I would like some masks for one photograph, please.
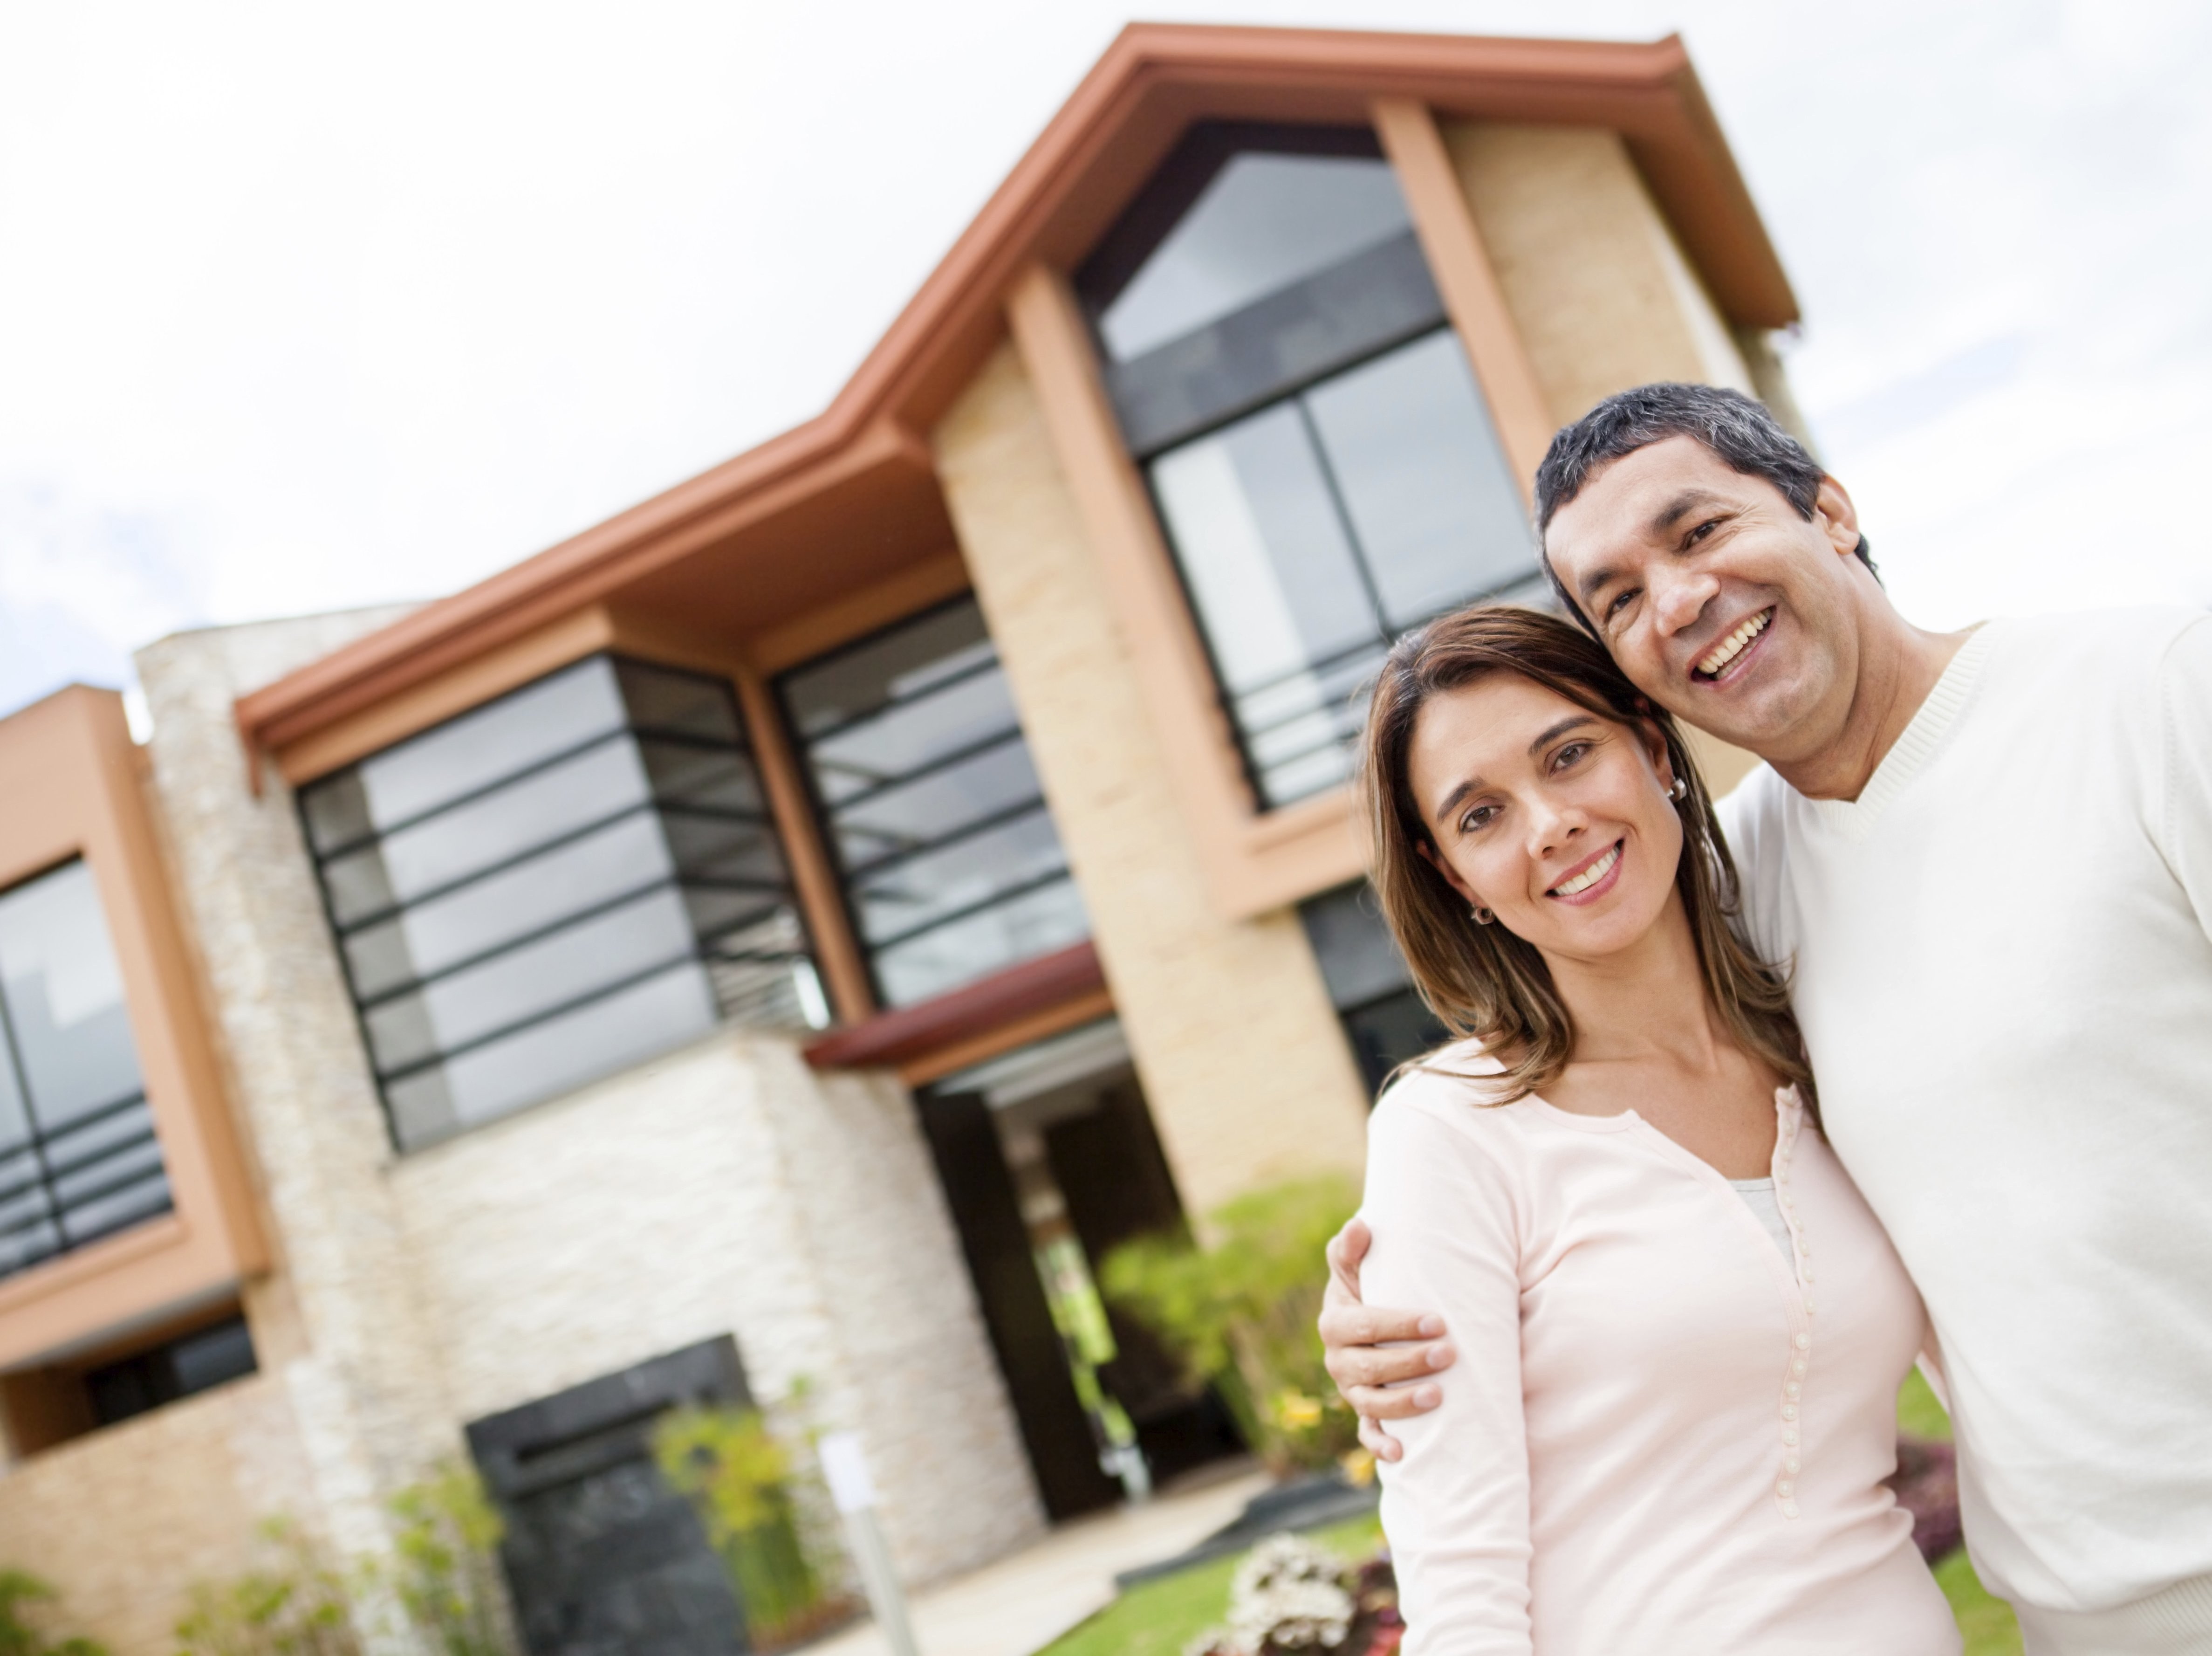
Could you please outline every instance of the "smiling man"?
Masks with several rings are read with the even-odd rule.
[[[1827,1137],[1897,1245],[1927,1304],[1954,1415],[1968,1544],[1984,1580],[2014,1603],[2033,1653],[2212,1652],[2212,616],[2140,609],[1990,622],[1962,634],[1929,634],[1899,616],[1876,579],[1850,496],[1753,401],[1711,387],[1657,384],[1614,396],[1557,435],[1537,478],[1539,532],[1559,596],[1653,703],[1765,760],[1722,808],[1743,883],[1744,928],[1766,959],[1790,965]],[[1359,1305],[1356,1275],[1366,1236],[1356,1221],[1330,1250],[1334,1275],[1322,1324],[1333,1374],[1369,1423],[1433,1408],[1452,1350],[1433,1317]],[[1817,1312],[1817,1258],[1798,1267]],[[1381,1427],[1362,1424],[1371,1447],[1395,1456]]]

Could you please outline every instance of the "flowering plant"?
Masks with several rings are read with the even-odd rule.
[[[1306,1652],[1335,1656],[1391,1656],[1403,1638],[1404,1627],[1396,1611],[1395,1580],[1386,1556],[1355,1569],[1327,1549],[1292,1535],[1279,1535],[1261,1543],[1241,1563],[1231,1582],[1229,1625],[1203,1635],[1186,1651],[1186,1656],[1299,1656]]]

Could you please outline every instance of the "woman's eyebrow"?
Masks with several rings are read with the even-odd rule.
[[[1440,824],[1449,818],[1458,803],[1468,795],[1480,790],[1485,785],[1480,776],[1474,776],[1462,781],[1453,788],[1434,808],[1433,819]]]
[[[1578,714],[1564,718],[1546,729],[1532,740],[1527,751],[1532,758],[1560,736],[1579,727],[1597,722],[1594,715]]]

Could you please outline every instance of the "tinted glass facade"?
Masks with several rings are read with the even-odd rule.
[[[1408,628],[1483,596],[1540,594],[1526,510],[1458,339],[1449,326],[1393,174],[1368,134],[1324,130],[1206,128],[1187,143],[1080,275],[1125,435],[1143,466],[1206,642],[1255,793],[1270,807],[1322,791],[1346,779],[1368,682],[1391,641]]]
[[[1450,1033],[1422,1002],[1381,913],[1374,891],[1364,882],[1328,892],[1301,905],[1300,916],[1371,1097],[1380,1092],[1396,1066],[1445,1044]]]
[[[90,868],[76,861],[0,893],[0,1277],[171,1211],[171,1194],[143,1083],[118,966]]]
[[[787,674],[778,686],[842,874],[848,903],[882,1001],[895,1007],[925,999],[1085,938],[1090,928],[1022,734],[1003,671],[975,600],[965,596]]]
[[[604,655],[586,660],[301,789],[300,809],[397,1142],[417,1146],[574,1087],[702,1034],[720,1022],[813,1026],[828,1021],[785,868],[730,687],[721,680]]]

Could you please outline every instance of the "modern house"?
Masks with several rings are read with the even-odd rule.
[[[1373,1087],[1430,1029],[1370,910],[1346,786],[1362,680],[1401,630],[1486,594],[1543,599],[1527,510],[1530,478],[1553,429],[1614,389],[1662,378],[1736,385],[1795,420],[1769,336],[1796,318],[1790,289],[1681,46],[1138,25],[1117,39],[825,413],[476,587],[428,605],[175,636],[139,655],[152,736],[134,745],[116,696],[72,688],[0,722],[0,1561],[55,1580],[78,1624],[123,1653],[164,1653],[187,1584],[243,1568],[258,1519],[287,1512],[343,1554],[383,1545],[386,1499],[441,1458],[473,1453],[530,1555],[511,1581],[538,1650],[742,1649],[735,1623],[689,1635],[690,1561],[634,1541],[662,1510],[637,1424],[682,1400],[807,1400],[812,1420],[862,1434],[899,1566],[918,1581],[969,1568],[1122,1494],[1134,1450],[1164,1479],[1238,1448],[1229,1420],[1135,1329],[1070,1333],[1071,1311],[1103,1250],[1285,1178],[1358,1167]]]

